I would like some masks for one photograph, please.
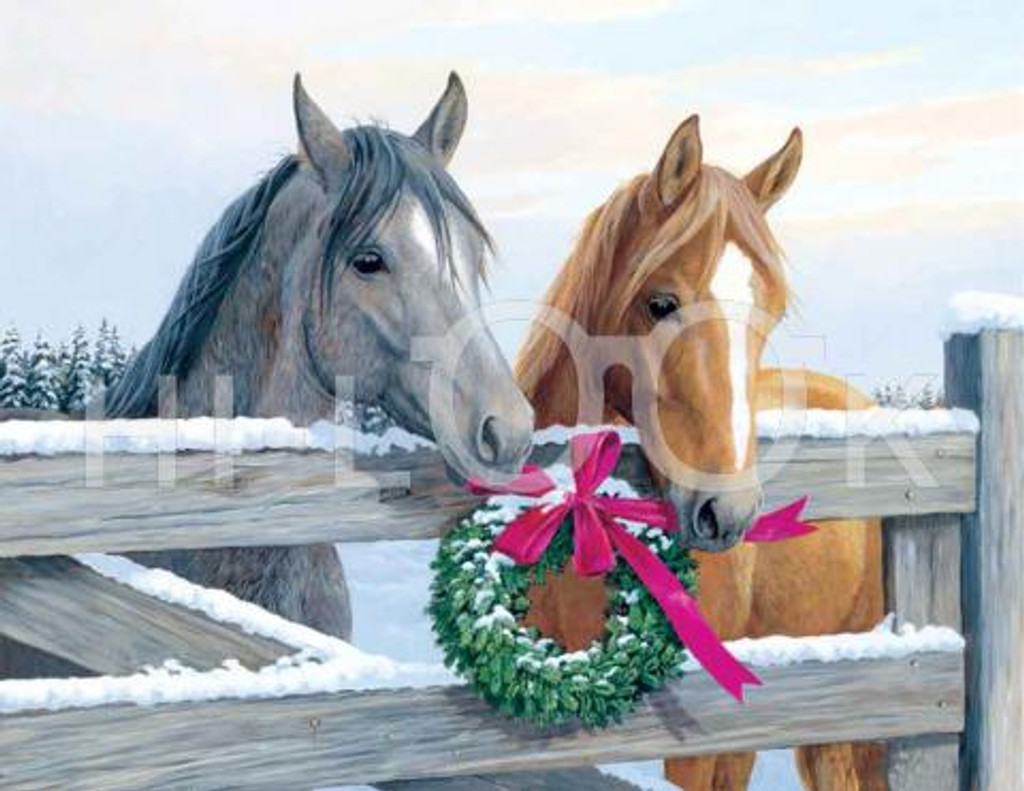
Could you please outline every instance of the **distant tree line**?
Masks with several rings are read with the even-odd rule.
[[[30,343],[26,343],[13,325],[0,333],[0,408],[18,408],[72,412],[83,409],[90,397],[100,388],[108,388],[120,379],[134,351],[125,349],[117,327],[103,319],[94,338],[90,339],[82,325],[77,326],[69,338],[53,346],[41,333]],[[927,381],[918,390],[909,390],[896,380],[874,387],[872,395],[879,407],[931,409],[946,407],[942,390]],[[383,413],[378,409],[346,416],[364,430],[381,428]]]
[[[12,325],[0,334],[0,408],[19,408],[71,412],[83,409],[87,400],[99,389],[109,387],[122,376],[132,352],[126,351],[116,327],[104,319],[92,340],[80,324],[66,340],[54,345],[40,333],[31,343],[23,341],[17,329]]]
[[[899,409],[929,409],[946,408],[944,395],[941,389],[928,382],[915,391],[910,391],[898,382],[887,382],[875,388],[872,393],[873,398],[879,406]]]

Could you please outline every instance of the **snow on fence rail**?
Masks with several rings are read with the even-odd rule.
[[[293,679],[277,688],[284,696],[143,705],[120,703],[44,712],[39,689],[0,681],[0,700],[19,710],[0,715],[0,785],[5,787],[216,786],[229,776],[234,785],[263,788],[461,775],[863,739],[889,740],[889,784],[894,791],[971,789],[997,791],[1019,788],[1024,724],[1020,613],[1024,611],[1024,516],[1019,504],[1024,493],[1024,336],[1001,305],[977,335],[954,331],[946,345],[946,391],[951,403],[979,416],[956,411],[890,419],[888,430],[877,429],[885,414],[803,415],[796,426],[780,416],[762,416],[761,465],[770,504],[811,491],[814,517],[884,516],[886,607],[895,614],[897,632],[908,622],[947,628],[910,634],[856,636],[844,643],[862,654],[822,653],[830,637],[787,643],[809,661],[767,664],[747,706],[736,706],[702,672],[691,673],[648,699],[634,718],[604,732],[567,727],[543,731],[506,720],[459,686],[418,686],[436,681],[428,667],[392,676],[407,689],[341,689],[371,685],[350,672],[359,665],[387,673],[364,655],[320,657],[321,667],[337,660],[341,674],[323,689]],[[121,586],[115,560],[85,557],[92,567],[39,555],[160,548],[431,537],[477,500],[447,484],[438,452],[420,445],[360,455],[237,446],[228,464],[211,452],[169,453],[165,433],[152,454],[107,453],[99,476],[84,455],[17,455],[0,458],[0,631],[102,673],[132,674],[143,661],[157,666],[186,647],[192,667],[216,668],[232,655],[251,670],[215,670],[242,678],[296,673],[294,653],[301,636],[284,627],[268,632],[259,616],[232,615],[188,591],[136,578],[134,587]],[[132,650],[112,653],[87,646],[108,625]],[[537,460],[548,464],[564,452],[565,437],[556,432],[537,447]],[[644,486],[641,459],[629,446],[618,473]],[[103,682],[66,682],[62,690],[103,697]],[[984,313],[974,302],[966,318],[972,334]],[[753,641],[744,651],[770,653],[771,642]],[[962,628],[970,648],[965,654],[955,633]],[[233,649],[253,645],[246,661]],[[882,640],[894,650],[866,649]],[[261,670],[271,656],[279,671]]]
[[[232,420],[219,431],[231,454],[153,452],[162,448],[217,448],[213,418],[183,421],[112,421],[106,427],[113,449],[99,457],[81,453],[84,428],[66,423],[0,425],[0,484],[7,496],[0,498],[0,557],[209,547],[426,538],[438,536],[456,515],[474,506],[480,499],[450,484],[441,454],[431,446],[385,435],[386,449],[362,435],[354,446],[349,440],[331,445],[331,432],[320,426],[311,431],[291,428],[285,421]],[[871,410],[843,421],[815,410],[765,421],[759,466],[769,506],[813,493],[807,513],[815,519],[973,511],[976,419],[964,410],[900,416],[893,410]],[[650,483],[638,446],[627,444],[617,473],[642,489]],[[542,431],[533,460],[549,464],[564,455],[567,431]],[[351,455],[352,446],[367,451]]]

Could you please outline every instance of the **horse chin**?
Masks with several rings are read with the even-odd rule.
[[[461,486],[474,478],[485,480],[491,478],[490,473],[480,462],[469,455],[463,449],[465,440],[459,436],[458,431],[441,429],[434,432],[433,438],[443,458],[448,477],[455,484]]]
[[[681,543],[688,549],[692,549],[710,553],[724,552],[736,546],[742,539],[742,533],[738,531],[721,538],[705,538],[697,535],[691,530],[687,530],[681,534],[683,537]]]
[[[459,447],[460,439],[456,430],[449,427],[435,426],[427,410],[420,405],[415,397],[393,390],[388,393],[384,406],[385,410],[398,426],[405,430],[429,440],[437,444],[442,456],[448,478],[455,484],[461,486],[474,477],[482,477],[482,471],[472,462],[467,462],[455,449]]]

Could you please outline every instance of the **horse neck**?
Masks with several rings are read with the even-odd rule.
[[[213,414],[216,376],[228,375],[232,378],[234,414],[249,416],[284,417],[299,426],[333,416],[333,398],[319,387],[308,369],[308,358],[302,326],[303,310],[308,303],[310,269],[301,263],[309,253],[302,243],[313,231],[311,226],[325,198],[311,176],[299,170],[282,189],[267,212],[259,242],[225,298],[209,336],[179,393],[179,408],[186,414]]]
[[[268,367],[276,355],[280,322],[280,310],[276,295],[276,284],[269,287],[250,271],[240,275],[220,309],[213,327],[188,374],[178,388],[178,412],[185,416],[222,414],[229,404],[233,415],[256,415],[270,372]],[[251,270],[259,270],[261,261],[254,261]]]

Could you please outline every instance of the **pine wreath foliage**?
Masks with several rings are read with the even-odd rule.
[[[492,550],[492,542],[505,526],[506,512],[488,505],[467,516],[443,539],[432,567],[435,573],[428,610],[447,665],[466,678],[471,687],[500,711],[545,727],[576,720],[588,727],[602,727],[622,720],[645,693],[661,687],[667,679],[677,676],[686,653],[661,608],[622,559],[608,576],[609,610],[604,638],[583,651],[567,652],[552,639],[542,638],[536,629],[521,625],[529,607],[528,590],[548,574],[562,570],[572,555],[572,521],[567,517],[538,565],[522,566]],[[657,527],[630,525],[628,529],[666,564],[692,594],[696,590],[697,567],[689,553]]]

